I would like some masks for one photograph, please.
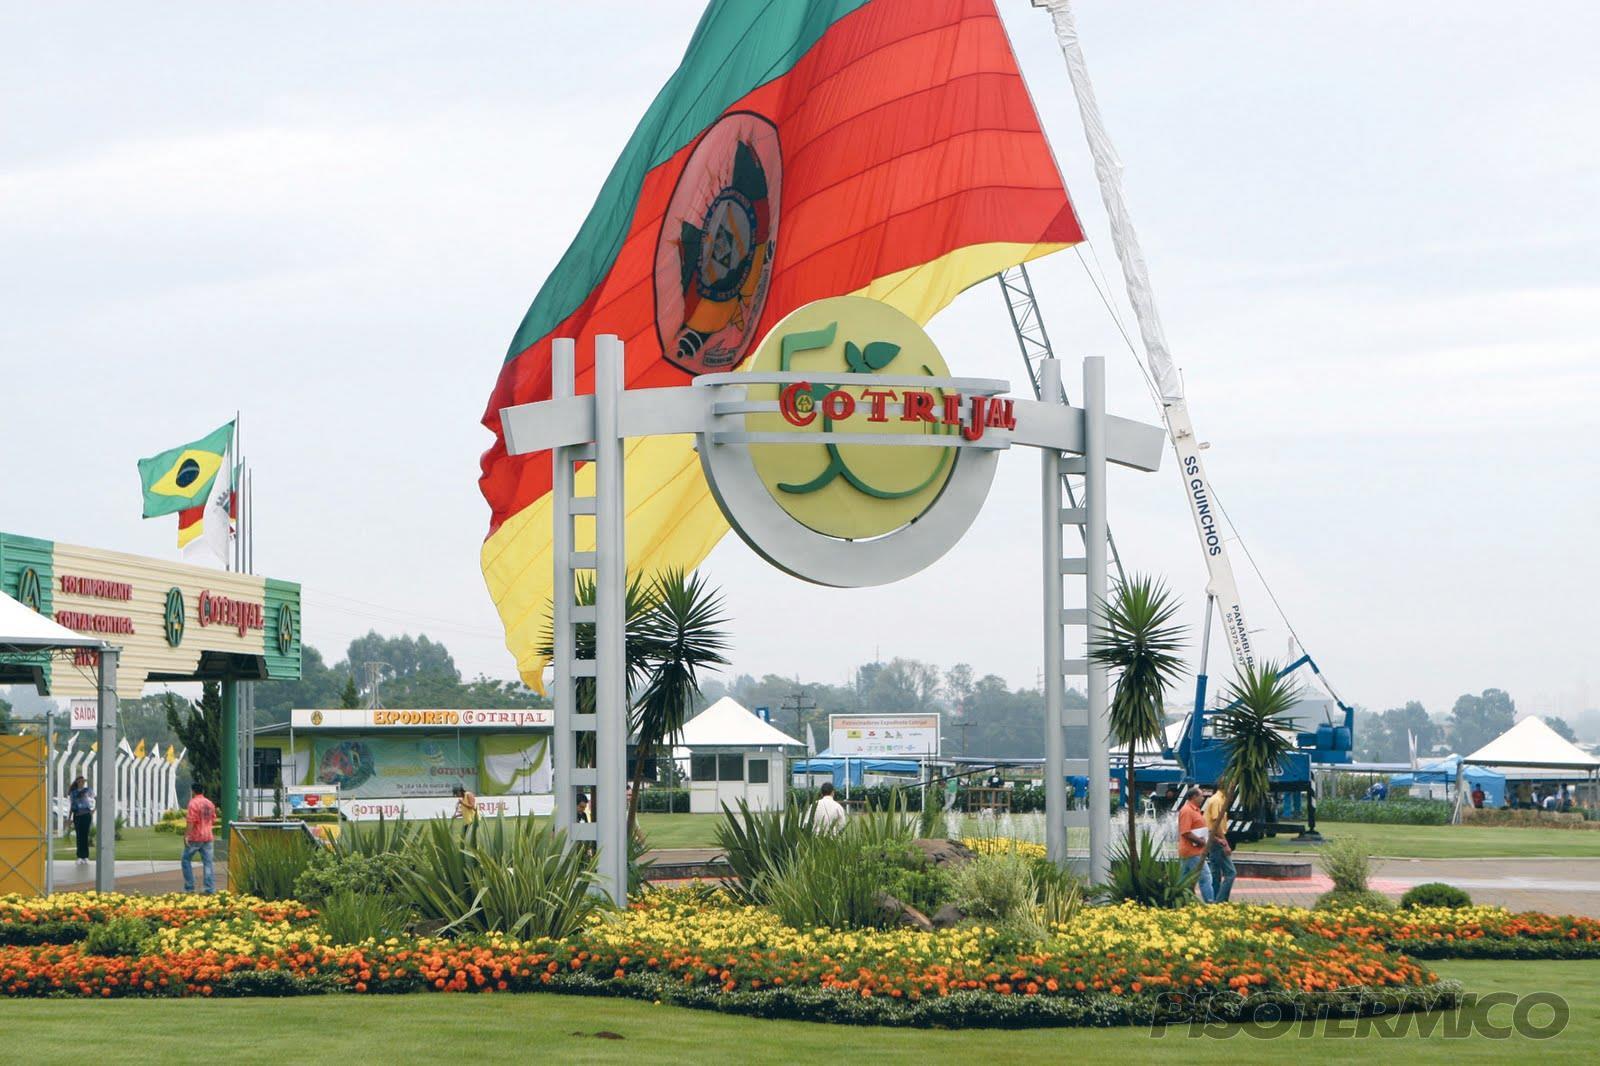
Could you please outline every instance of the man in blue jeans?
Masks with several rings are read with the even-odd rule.
[[[1231,799],[1226,784],[1219,786],[1204,803],[1202,810],[1207,830],[1207,861],[1213,885],[1213,902],[1221,903],[1229,902],[1236,875],[1235,865],[1231,857],[1232,849],[1227,837]]]
[[[1178,813],[1178,856],[1185,875],[1198,871],[1198,886],[1203,902],[1208,904],[1214,902],[1211,872],[1207,859],[1208,832],[1201,807],[1202,791],[1198,786],[1191,786],[1185,794],[1184,802]]]
[[[214,852],[214,827],[217,807],[204,795],[203,787],[197,782],[192,787],[192,796],[186,810],[186,832],[181,864],[185,893],[192,893],[196,890],[191,859],[196,853],[202,857],[204,879],[203,883],[205,895],[215,893]]]

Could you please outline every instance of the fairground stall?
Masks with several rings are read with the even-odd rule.
[[[257,737],[257,752],[265,757],[264,776],[291,789],[320,785],[335,788],[339,812],[348,820],[449,817],[455,811],[454,785],[460,784],[477,796],[480,815],[549,815],[553,803],[549,744],[553,721],[550,709],[433,709],[293,709],[288,731]]]
[[[681,763],[687,760],[691,813],[704,814],[720,813],[723,804],[733,809],[742,799],[754,810],[783,810],[787,794],[786,754],[804,746],[761,719],[731,697],[723,697],[684,725],[675,752]]]

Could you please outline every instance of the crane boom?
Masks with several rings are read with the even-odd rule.
[[[1034,5],[1049,10],[1072,84],[1130,302],[1138,324],[1148,368],[1159,397],[1208,571],[1208,596],[1215,599],[1235,664],[1241,668],[1255,666],[1254,655],[1219,517],[1183,393],[1182,381],[1168,349],[1140,244],[1129,213],[1121,182],[1122,165],[1104,126],[1079,42],[1069,0],[1033,0]]]

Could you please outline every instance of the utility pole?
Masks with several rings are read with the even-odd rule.
[[[390,665],[386,662],[378,661],[364,661],[362,665],[365,669],[367,680],[367,709],[376,709],[381,708],[380,684],[382,670]]]
[[[805,712],[815,710],[818,705],[808,696],[803,687],[799,687],[794,692],[782,697],[780,701],[780,709],[793,711],[795,715],[795,724],[796,736],[803,744],[806,739],[804,732],[805,725],[804,720]]]

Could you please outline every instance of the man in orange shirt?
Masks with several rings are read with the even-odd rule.
[[[205,894],[215,893],[214,850],[214,825],[216,818],[216,807],[205,795],[202,787],[196,782],[192,787],[192,797],[186,809],[186,832],[181,864],[185,893],[193,893],[195,888],[192,858],[197,853],[202,857],[204,879],[203,884]]]
[[[1185,874],[1190,874],[1198,870],[1198,887],[1203,901],[1208,904],[1213,902],[1213,888],[1209,866],[1207,862],[1208,832],[1201,804],[1202,790],[1197,786],[1190,786],[1186,793],[1184,802],[1178,813],[1178,856]]]

